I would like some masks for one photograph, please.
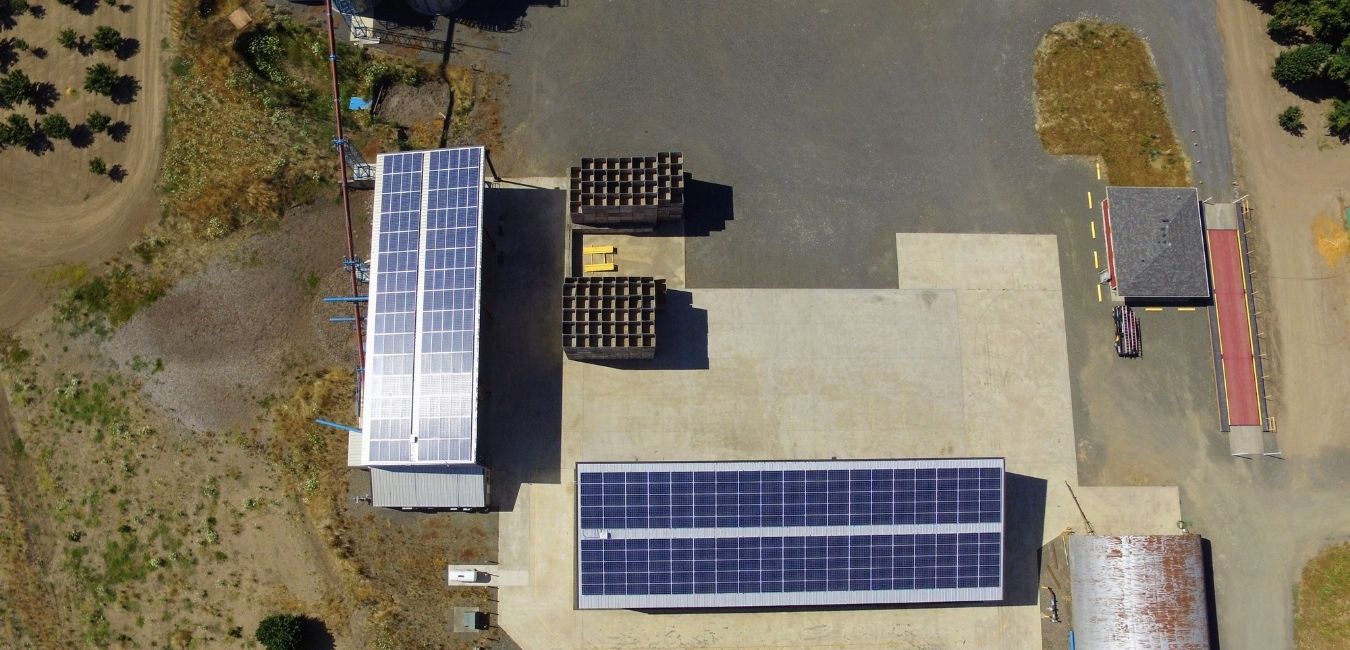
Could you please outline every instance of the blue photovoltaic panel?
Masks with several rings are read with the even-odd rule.
[[[483,147],[385,154],[377,157],[367,352],[362,418],[366,444],[364,461],[370,465],[463,462],[475,461],[480,240]]]
[[[672,463],[579,463],[577,469],[578,541],[578,603],[581,608],[676,608],[982,601],[1002,599],[1002,549],[1004,526],[1004,466],[1002,458],[969,459]]]
[[[581,528],[711,528],[965,523],[998,523],[1002,515],[1002,471],[993,467],[953,467],[941,468],[798,470],[591,472],[579,476]]]
[[[1001,577],[1002,535],[997,532],[981,533],[892,535],[855,535],[581,540],[581,595],[640,595],[731,594],[916,590],[999,587]]]
[[[412,413],[419,243],[422,217],[423,157],[419,152],[380,156],[372,239],[371,280],[369,306],[367,360],[364,376],[363,432],[366,437],[368,458],[371,463],[410,461],[412,454]]]
[[[422,286],[414,409],[418,461],[472,461],[476,410],[476,351],[478,335],[478,283],[482,177],[482,148],[472,148],[428,151],[426,211],[423,234]]]

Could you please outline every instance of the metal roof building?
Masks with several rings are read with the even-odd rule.
[[[1208,268],[1198,191],[1192,188],[1107,187],[1107,197],[1102,206],[1104,231],[1107,241],[1107,262],[1111,285],[1124,299],[1170,301],[1200,300],[1210,297]]]
[[[1071,573],[1073,630],[1079,647],[1115,650],[1206,650],[1210,647],[1206,590],[1201,539],[1198,535],[1112,536],[1074,535],[1069,538],[1069,560]]]
[[[577,464],[578,550],[578,607],[582,609],[716,608],[995,601],[1003,599],[1004,460],[1000,458],[727,462],[581,463]]]
[[[486,472],[477,466],[478,358],[481,285],[482,202],[484,147],[459,148],[382,154],[376,160],[370,284],[360,430],[349,442],[349,464],[372,469],[372,499],[376,505],[431,508],[479,508],[486,503]]]

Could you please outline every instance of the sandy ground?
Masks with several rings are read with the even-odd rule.
[[[125,142],[117,143],[101,133],[88,148],[78,149],[68,142],[56,142],[53,150],[38,156],[13,147],[0,153],[0,169],[6,180],[0,186],[0,265],[0,327],[13,326],[40,310],[45,302],[37,274],[58,264],[97,261],[125,249],[159,212],[154,187],[158,171],[161,131],[166,93],[163,71],[169,55],[162,44],[167,34],[167,17],[158,2],[134,2],[126,13],[100,3],[91,15],[85,16],[56,3],[44,3],[47,13],[44,18],[21,17],[12,33],[49,52],[44,60],[24,55],[16,65],[36,81],[51,82],[63,96],[47,111],[61,113],[76,124],[95,109],[131,126]],[[139,51],[123,62],[104,52],[85,57],[61,47],[55,38],[60,29],[71,28],[89,36],[98,25],[109,25],[139,42]],[[85,67],[97,61],[106,62],[140,82],[140,89],[131,103],[116,104],[106,98],[82,92],[66,96],[67,88],[81,89]],[[96,156],[127,171],[120,183],[88,173],[88,161]]]
[[[1250,193],[1255,215],[1250,224],[1256,277],[1257,309],[1263,321],[1263,349],[1273,358],[1267,362],[1281,447],[1287,456],[1309,456],[1346,446],[1343,424],[1350,420],[1350,405],[1343,399],[1345,386],[1350,383],[1350,320],[1346,311],[1350,290],[1347,266],[1329,267],[1316,251],[1312,225],[1318,214],[1337,218],[1347,201],[1347,174],[1350,170],[1350,149],[1325,136],[1325,107],[1306,102],[1279,88],[1269,76],[1270,64],[1279,48],[1264,35],[1265,16],[1242,0],[1219,0],[1220,25],[1224,35],[1229,80],[1232,139],[1239,154],[1236,161],[1244,189]],[[1292,137],[1277,127],[1275,115],[1287,105],[1303,106],[1309,129],[1304,137]]]

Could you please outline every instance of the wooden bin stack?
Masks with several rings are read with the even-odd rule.
[[[654,359],[656,348],[656,308],[664,300],[665,280],[651,277],[584,276],[565,278],[562,293],[563,348],[568,357],[575,360]]]
[[[677,221],[683,217],[685,183],[682,154],[678,152],[662,152],[654,156],[614,158],[583,158],[580,167],[571,167],[569,182],[569,213],[574,224],[598,227],[654,227],[658,222]]]

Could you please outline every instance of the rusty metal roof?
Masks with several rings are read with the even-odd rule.
[[[1195,535],[1113,536],[1075,535],[1069,538],[1069,549],[1072,589],[1072,622],[1078,647],[1097,650],[1207,650],[1210,646],[1201,538]]]

